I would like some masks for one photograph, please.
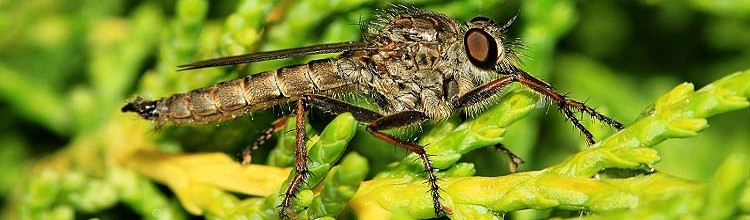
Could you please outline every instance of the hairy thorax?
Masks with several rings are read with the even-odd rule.
[[[452,111],[449,99],[457,94],[452,82],[455,68],[443,68],[445,67],[459,65],[459,60],[449,55],[459,51],[451,51],[460,49],[460,26],[452,20],[441,15],[425,12],[427,16],[410,14],[396,15],[380,19],[368,27],[365,39],[374,43],[381,49],[370,52],[368,60],[362,61],[372,75],[366,82],[362,82],[364,89],[372,95],[383,113],[388,114],[411,110],[424,112],[430,119],[443,119],[449,117]]]

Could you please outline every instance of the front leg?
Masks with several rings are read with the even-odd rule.
[[[582,124],[575,116],[570,108],[575,108],[586,113],[603,122],[610,125],[619,131],[625,127],[622,124],[600,113],[578,101],[569,99],[564,95],[557,93],[549,84],[534,77],[520,69],[512,67],[507,74],[500,78],[479,87],[467,93],[453,101],[454,108],[463,108],[480,102],[494,95],[508,85],[514,82],[518,82],[538,93],[543,95],[553,100],[564,115],[580,132],[584,134],[587,144],[591,145],[595,144],[594,137]]]
[[[584,112],[600,121],[610,125],[618,131],[624,129],[624,126],[619,122],[602,114],[587,106],[584,103],[569,99],[564,95],[557,93],[551,85],[539,79],[516,67],[510,69],[510,74],[515,75],[519,82],[535,91],[548,97],[556,101],[561,108],[567,108],[572,107]]]

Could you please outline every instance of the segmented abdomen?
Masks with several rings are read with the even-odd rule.
[[[198,89],[182,94],[178,94],[157,100],[157,110],[159,115],[156,120],[161,124],[168,122],[178,124],[190,122],[207,123],[216,122],[237,117],[246,113],[284,103],[298,100],[304,94],[342,92],[351,86],[353,82],[345,79],[347,75],[359,70],[350,59],[326,59],[300,65],[287,67],[217,84],[209,87]]]

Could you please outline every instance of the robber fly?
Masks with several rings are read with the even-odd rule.
[[[423,147],[409,141],[402,140],[381,131],[422,123],[427,120],[440,120],[465,110],[471,110],[484,106],[505,87],[516,82],[548,98],[584,136],[589,145],[595,143],[593,136],[573,114],[574,110],[582,111],[619,130],[623,125],[585,105],[555,91],[551,85],[531,75],[518,67],[514,41],[506,38],[505,34],[513,19],[501,27],[486,17],[477,17],[464,24],[444,15],[405,6],[396,6],[384,11],[362,26],[363,37],[362,41],[327,44],[291,49],[212,59],[179,66],[183,70],[247,63],[313,54],[342,53],[336,58],[324,59],[278,69],[155,100],[147,100],[139,97],[122,108],[122,112],[135,112],[145,119],[155,121],[158,127],[167,123],[179,124],[195,122],[210,123],[231,119],[254,111],[286,103],[296,103],[295,113],[296,125],[296,173],[285,192],[279,213],[282,218],[289,216],[291,201],[308,174],[305,141],[305,114],[312,106],[333,114],[351,112],[356,120],[367,124],[366,130],[374,136],[394,145],[416,153],[424,166],[436,215],[451,214],[450,208],[441,205],[439,188],[432,164]],[[338,94],[357,93],[370,95],[378,106],[376,111],[353,105],[335,98]],[[256,143],[261,143],[283,127],[283,120],[278,120]]]

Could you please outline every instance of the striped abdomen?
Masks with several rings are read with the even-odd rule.
[[[344,92],[350,89],[353,84],[353,80],[347,80],[345,76],[350,75],[362,69],[357,67],[352,60],[345,59],[331,59],[315,61],[305,64],[287,67],[217,84],[209,87],[198,89],[182,94],[177,94],[154,101],[147,101],[139,98],[125,106],[122,110],[137,112],[144,118],[157,121],[159,125],[169,122],[177,124],[190,122],[207,123],[216,122],[237,117],[246,113],[284,103],[298,100],[303,94]]]

